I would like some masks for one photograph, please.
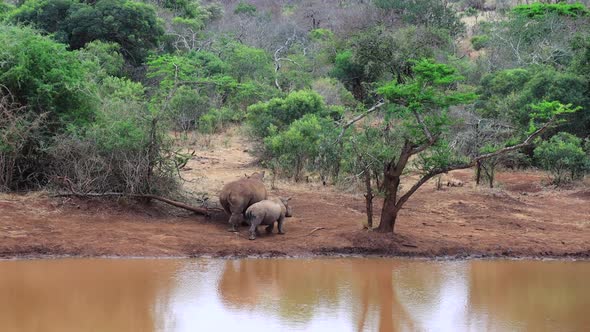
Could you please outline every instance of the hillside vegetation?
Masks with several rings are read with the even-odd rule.
[[[180,133],[179,138],[218,134],[232,125],[241,125],[256,144],[255,155],[275,176],[299,181],[312,173],[324,183],[355,185],[366,191],[368,225],[372,228],[372,199],[381,196],[384,201],[376,231],[393,232],[399,210],[424,183],[452,170],[473,168],[477,183],[493,187],[497,167],[546,169],[554,186],[570,185],[584,178],[590,169],[590,11],[585,2],[561,2],[521,4],[472,0],[383,0],[297,1],[239,0],[206,1],[190,0],[139,1],[123,0],[29,0],[0,2],[0,191],[25,191],[45,188],[85,193],[149,194],[182,197],[180,171],[192,156],[178,146],[170,132]]]

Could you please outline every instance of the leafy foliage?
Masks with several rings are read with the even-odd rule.
[[[462,31],[464,27],[455,11],[445,2],[434,0],[373,0],[374,4],[379,8],[396,12],[401,14],[403,19],[408,23],[415,25],[431,26],[448,30],[452,35],[456,35]]]
[[[122,76],[123,69],[125,64],[125,60],[119,51],[120,48],[118,44],[114,43],[104,42],[96,40],[98,41],[93,41],[87,44],[78,52],[78,56],[82,62],[84,62],[90,66],[88,70],[90,72],[98,78],[103,78],[106,76]]]
[[[548,141],[542,142],[534,151],[534,156],[543,168],[551,173],[553,184],[559,185],[573,181],[582,177],[590,168],[590,159],[582,148],[582,140],[568,133],[560,133],[553,137]]]
[[[533,112],[530,105],[542,100],[550,100],[582,107],[581,111],[573,115],[564,117],[566,121],[561,123],[557,129],[583,136],[590,134],[590,113],[587,109],[590,105],[590,97],[585,93],[587,81],[583,78],[571,73],[563,73],[550,68],[513,69],[496,72],[483,77],[479,91],[481,98],[475,105],[485,114],[494,117],[501,117],[523,128],[527,128]]]
[[[558,3],[546,3],[537,2],[527,5],[517,5],[511,10],[517,15],[533,18],[543,17],[550,14],[554,14],[564,16],[575,17],[586,16],[590,15],[590,11],[581,3],[575,3],[571,4],[562,2]]]
[[[395,78],[401,84],[405,78],[412,75],[412,70],[413,61],[423,58],[433,58],[439,51],[447,48],[451,44],[447,32],[431,28],[415,27],[402,28],[392,31],[384,27],[380,26],[359,34],[351,42],[352,51],[344,51],[336,55],[333,75],[344,83],[350,89],[357,99],[363,101],[366,97],[366,88],[370,83],[383,79]]]
[[[243,2],[245,1],[240,1],[235,8],[234,11],[235,14],[254,15],[257,11],[257,7],[249,3]]]
[[[164,32],[152,6],[137,2],[124,0],[99,0],[92,4],[70,0],[28,0],[11,15],[12,21],[31,24],[49,33],[54,33],[57,40],[68,44],[71,49],[80,49],[90,42],[96,40],[118,43],[121,53],[134,64],[142,63],[149,51],[157,46]]]
[[[309,113],[298,119],[292,122],[287,129],[281,132],[275,132],[265,139],[265,144],[270,153],[276,158],[276,162],[283,171],[288,171],[289,175],[294,177],[295,181],[299,181],[303,170],[307,164],[316,160],[320,153],[320,147],[326,144],[330,144],[326,139],[330,131],[334,132],[334,125],[332,121],[328,119],[319,117],[317,114]]]
[[[307,114],[316,114],[320,116],[329,116],[331,110],[327,108],[321,96],[310,90],[294,91],[284,98],[274,98],[266,102],[261,102],[253,105],[248,108],[247,120],[254,134],[260,137],[265,137],[274,132],[282,131],[288,127],[291,123]],[[337,117],[339,112],[332,115]]]
[[[46,113],[47,117],[45,125],[54,130],[65,130],[66,125],[78,126],[87,124],[92,120],[94,112],[93,101],[91,92],[93,88],[90,83],[86,81],[87,74],[82,63],[74,53],[67,51],[64,45],[56,43],[47,37],[43,37],[37,34],[34,29],[0,25],[0,42],[3,46],[0,56],[0,83],[14,95],[16,102],[27,107],[29,111],[39,114]]]
[[[67,177],[78,191],[120,191],[138,193],[171,192],[175,187],[174,177],[183,154],[174,150],[167,134],[169,130],[197,131],[206,136],[224,130],[228,123],[246,122],[261,146],[261,158],[277,172],[301,180],[307,171],[340,181],[362,181],[371,198],[374,185],[393,213],[383,219],[389,223],[410,195],[429,178],[454,167],[479,164],[493,185],[494,167],[518,157],[518,150],[481,160],[472,158],[512,146],[550,121],[556,125],[544,130],[541,139],[562,131],[582,138],[590,135],[590,42],[588,10],[580,4],[536,4],[517,7],[500,20],[476,23],[471,41],[475,53],[458,46],[464,28],[455,9],[469,7],[468,16],[484,8],[484,1],[448,2],[433,0],[380,0],[331,3],[316,0],[284,4],[261,1],[150,0],[142,2],[127,0],[28,0],[16,7],[0,2],[0,19],[19,26],[0,25],[0,95],[5,111],[0,117],[0,188],[13,189]],[[578,155],[578,142],[563,133],[558,138],[569,154]],[[411,171],[421,176],[417,183],[400,191],[401,176]],[[559,149],[546,146],[538,151],[538,165]]]
[[[471,41],[472,45],[475,50],[480,50],[486,47],[489,41],[489,36],[485,35],[480,35],[472,37]]]
[[[414,78],[403,84],[393,81],[378,89],[379,93],[396,105],[393,109],[398,116],[413,121],[407,122],[412,134],[411,139],[418,142],[432,138],[424,137],[423,130],[425,126],[433,137],[440,135],[449,123],[448,118],[444,110],[450,106],[468,103],[474,100],[477,96],[472,92],[455,91],[454,87],[463,77],[458,74],[454,68],[428,59],[423,59],[416,62],[413,68]]]

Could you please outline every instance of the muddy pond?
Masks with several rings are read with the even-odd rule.
[[[234,260],[200,259],[171,260],[71,259],[0,261],[0,331],[10,332],[122,331],[439,331],[590,331],[590,262],[556,261],[436,261],[371,258],[319,258],[315,259],[248,259]]]

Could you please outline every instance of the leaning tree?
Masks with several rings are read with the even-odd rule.
[[[384,195],[384,199],[379,226],[375,230],[379,232],[393,232],[398,213],[411,196],[428,180],[440,174],[454,170],[470,168],[484,161],[528,146],[548,128],[556,123],[560,114],[575,112],[577,108],[554,101],[545,101],[530,106],[532,110],[529,130],[525,133],[517,133],[522,139],[517,141],[513,138],[502,145],[495,144],[496,148],[485,150],[486,153],[474,154],[464,154],[453,143],[451,129],[459,120],[449,114],[449,107],[468,104],[475,100],[477,96],[460,85],[462,78],[453,67],[427,59],[417,60],[412,69],[413,77],[402,83],[392,81],[378,89],[378,93],[384,98],[364,113],[357,116],[343,126],[338,140],[346,140],[345,131],[367,115],[379,111],[383,114],[379,126],[383,134],[376,136],[382,146],[390,150],[387,158],[366,155],[370,149],[363,149],[364,158],[379,163],[380,174],[376,178],[381,182],[378,186]],[[409,168],[417,172],[419,176],[417,181],[402,192],[402,176],[408,173]],[[356,129],[356,135],[368,128],[375,130],[375,124]]]

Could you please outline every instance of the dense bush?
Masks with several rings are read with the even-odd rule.
[[[65,46],[39,34],[30,28],[0,25],[0,41],[4,46],[0,56],[0,184],[0,190],[26,189],[52,183],[82,192],[91,191],[117,191],[139,193],[165,192],[174,187],[174,160],[176,154],[167,147],[163,127],[158,123],[159,117],[157,113],[148,111],[148,106],[145,101],[145,90],[142,84],[108,75],[115,72],[123,65],[115,45],[96,42],[79,51],[68,51]]]
[[[79,50],[78,55],[79,59],[88,66],[88,71],[99,80],[106,78],[108,76],[123,76],[123,70],[125,63],[124,59],[119,50],[120,48],[118,44],[109,42],[96,41],[92,41]]]
[[[536,2],[531,4],[515,6],[512,10],[515,14],[531,18],[543,17],[549,14],[554,14],[564,16],[577,17],[584,16],[588,16],[590,12],[583,4],[579,3],[570,4],[568,3],[554,3],[556,4]]]
[[[40,129],[46,116],[29,112],[27,108],[15,102],[14,97],[8,90],[0,87],[0,192],[4,191],[21,189],[22,185],[36,181],[35,174],[35,169],[40,165],[36,158],[37,142],[42,135]]]
[[[471,42],[472,45],[475,50],[480,50],[486,47],[489,40],[489,36],[485,35],[480,35],[472,37]]]
[[[303,117],[292,122],[286,130],[279,132],[272,132],[265,140],[266,147],[271,155],[271,159],[277,169],[288,176],[292,176],[295,181],[299,181],[305,167],[316,162],[322,151],[322,147],[334,144],[334,135],[335,129],[333,121],[326,118],[322,118],[316,114],[306,114]]]
[[[257,10],[256,6],[253,5],[245,2],[244,1],[240,1],[236,6],[234,10],[234,14],[254,15],[255,14]]]
[[[82,63],[74,53],[67,51],[64,45],[57,43],[46,37],[39,36],[33,29],[0,25],[0,40],[3,50],[0,54],[0,81],[4,87],[12,93],[18,103],[27,107],[28,111],[39,114],[47,113],[46,125],[53,130],[63,129],[67,125],[83,125],[91,122],[95,108],[91,92],[93,88],[86,80],[87,74]]]
[[[194,129],[199,118],[208,111],[210,106],[207,98],[188,86],[181,86],[176,92],[169,101],[169,110],[167,114],[177,130],[180,130],[184,132]]]
[[[475,104],[485,116],[500,117],[523,128],[527,128],[530,118],[531,110],[530,105],[541,100],[555,100],[565,104],[571,104],[582,107],[581,111],[567,116],[564,122],[560,123],[558,130],[568,132],[583,137],[590,135],[590,97],[587,93],[587,82],[585,78],[573,73],[561,72],[549,67],[535,67],[528,69],[512,69],[500,71],[484,76],[479,87],[480,98]]]
[[[121,53],[134,64],[142,63],[150,50],[156,47],[164,33],[162,25],[156,16],[156,12],[152,6],[137,2],[124,0],[101,0],[89,3],[72,0],[29,0],[11,14],[12,21],[31,24],[49,33],[55,34],[56,39],[69,45],[71,49],[78,49],[83,47],[91,41],[98,40],[118,43]]]
[[[0,43],[4,46],[0,56],[0,97],[2,104],[2,114],[0,114],[0,155],[0,188],[13,190],[42,185],[47,181],[46,169],[49,162],[46,151],[52,143],[54,135],[64,133],[73,129],[87,126],[94,121],[96,110],[95,86],[92,81],[87,80],[89,74],[86,65],[72,52],[66,50],[65,45],[59,44],[29,28],[0,25]]]
[[[198,123],[198,128],[200,132],[207,134],[211,134],[223,130],[228,124],[235,123],[240,123],[244,118],[245,113],[238,111],[225,107],[217,109],[212,109],[208,112],[204,114],[199,118]]]
[[[56,136],[52,145],[49,149],[51,163],[48,172],[54,183],[81,192],[117,192],[141,194],[167,194],[173,192],[177,185],[175,180],[177,171],[175,161],[178,154],[172,150],[163,126],[158,123],[158,118],[148,112],[142,85],[123,78],[108,78],[100,88],[98,95],[100,102],[95,121],[85,128]]]
[[[414,61],[423,58],[433,58],[449,49],[451,40],[446,30],[429,27],[421,27],[411,26],[393,30],[381,26],[361,31],[350,40],[350,50],[344,50],[336,54],[332,75],[340,80],[353,94],[360,101],[366,101],[367,89],[373,83],[380,80],[394,78],[399,82],[412,75],[411,69]]]
[[[280,131],[285,129],[294,121],[301,118],[307,114],[316,114],[320,116],[324,116],[329,114],[330,110],[325,104],[321,96],[315,92],[308,90],[303,90],[290,93],[284,98],[274,98],[266,102],[261,102],[253,105],[248,108],[247,120],[249,123],[253,133],[257,136],[262,137],[268,136],[273,130]]]
[[[542,142],[534,151],[535,160],[540,164],[542,168],[550,172],[552,177],[552,181],[555,185],[559,185],[579,179],[590,169],[590,159],[582,147],[582,140],[568,133],[559,133],[548,141]]]
[[[453,8],[446,2],[435,0],[373,0],[374,4],[379,8],[396,12],[401,14],[402,19],[408,23],[415,25],[428,26],[432,26],[445,29],[451,33],[451,35],[456,35],[463,31],[464,27],[457,14]]]

